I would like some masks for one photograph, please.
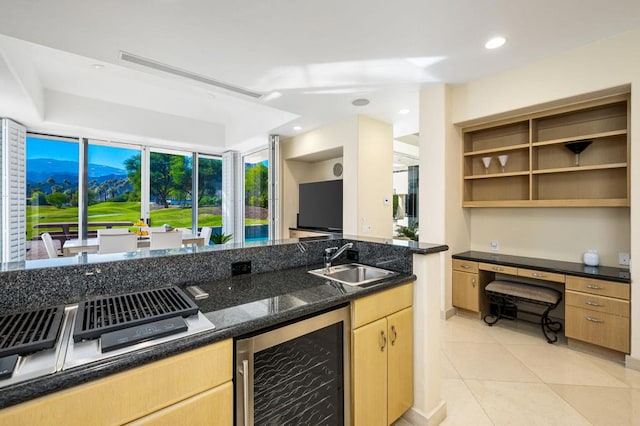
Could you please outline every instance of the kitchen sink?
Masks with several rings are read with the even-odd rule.
[[[352,263],[353,264],[339,265],[330,267],[328,272],[326,268],[315,269],[307,272],[315,275],[331,279],[347,285],[358,286],[375,282],[399,274],[395,272],[383,269],[362,264]]]

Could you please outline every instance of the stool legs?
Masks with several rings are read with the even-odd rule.
[[[557,321],[551,320],[548,316],[551,310],[555,309],[557,307],[557,303],[556,305],[550,305],[541,316],[541,328],[544,335],[548,343],[552,344],[556,342],[558,338],[556,333],[562,330],[562,323]]]

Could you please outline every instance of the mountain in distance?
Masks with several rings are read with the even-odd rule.
[[[26,164],[27,168],[27,183],[45,182],[50,178],[54,178],[57,182],[61,182],[65,179],[77,182],[78,166],[78,161],[68,161],[38,158],[39,159],[28,159]],[[95,180],[102,181],[117,178],[124,178],[127,174],[126,170],[98,164],[88,164],[88,174],[89,180]]]

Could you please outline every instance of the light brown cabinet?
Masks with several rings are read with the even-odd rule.
[[[554,207],[629,206],[629,94],[623,94],[589,101],[525,116],[463,128],[463,207]],[[499,158],[505,156],[506,162],[503,168]],[[482,159],[489,159],[487,168]],[[575,152],[583,149],[579,156]]]
[[[161,425],[175,424],[174,419],[208,419],[220,425],[233,425],[232,358],[232,340],[226,340],[116,374],[11,407],[0,411],[0,424],[33,426],[57,424],[82,425],[118,425],[130,423]],[[215,417],[211,417],[212,407],[216,408]]]
[[[480,312],[481,306],[482,295],[483,290],[480,284],[480,279],[478,271],[478,262],[465,261],[453,259],[452,286],[452,302],[453,306],[474,312]]]
[[[354,328],[352,332],[352,409],[354,425],[390,425],[413,405],[413,332],[412,283],[357,300],[352,303],[352,322]]]
[[[567,337],[626,353],[630,351],[630,309],[629,294],[630,286],[608,281],[575,277],[567,277],[566,286],[565,333]]]

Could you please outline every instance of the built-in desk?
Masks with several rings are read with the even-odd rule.
[[[476,313],[481,316],[488,312],[489,304],[484,288],[500,274],[507,276],[510,281],[535,282],[559,287],[564,291],[565,335],[570,338],[622,352],[629,353],[630,328],[630,274],[628,269],[604,266],[592,267],[578,263],[474,251],[469,251],[453,255],[452,288],[452,302],[455,307]]]

